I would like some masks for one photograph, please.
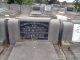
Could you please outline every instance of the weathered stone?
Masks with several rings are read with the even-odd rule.
[[[12,51],[8,59],[9,60],[55,60],[53,59],[58,60],[58,58],[54,48],[52,44],[48,41],[41,41],[37,40],[39,41],[29,41],[21,42],[17,42]]]

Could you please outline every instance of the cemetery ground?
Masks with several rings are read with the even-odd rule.
[[[1,52],[0,56],[1,60],[21,60],[19,59],[23,60],[24,59],[25,60],[26,60],[26,58],[31,60],[35,60],[40,59],[38,60],[42,59],[39,57],[43,57],[41,58],[45,60],[44,57],[46,57],[46,60],[50,60],[48,59],[55,60],[80,60],[80,50],[79,52],[80,48],[80,46],[79,48],[80,44],[78,43],[71,43],[70,47],[68,44],[70,43],[65,44],[61,46],[55,44],[51,45],[50,43],[46,41],[45,42],[41,41],[43,42],[37,41],[36,40],[34,41],[30,42],[32,41],[18,42],[14,45],[16,46],[10,46],[8,49],[7,47],[5,52],[4,49],[4,47],[2,46],[0,46],[0,54]],[[62,11],[58,10],[60,11],[55,11],[50,12],[52,18],[54,15],[56,17],[57,14],[61,14],[58,12],[61,11],[59,12],[63,12],[64,13],[60,15],[62,15],[67,17],[71,20],[80,20],[80,14],[78,13],[70,12],[66,12]],[[29,17],[29,11],[28,14],[24,13],[20,14],[13,18],[24,18]],[[53,57],[48,55],[52,54],[51,55],[53,54],[51,53],[55,53],[52,55],[56,55]],[[8,15],[5,17],[10,17]],[[28,53],[28,55],[24,54],[27,53]],[[30,50],[30,54],[29,52]],[[20,58],[24,58],[22,59]]]

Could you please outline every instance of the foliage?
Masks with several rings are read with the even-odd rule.
[[[80,11],[80,0],[75,0],[74,2],[74,6],[77,12]]]
[[[66,5],[67,3],[68,2],[64,1],[63,0],[62,5]]]
[[[60,2],[58,1],[55,3],[60,4]]]
[[[22,5],[23,1],[24,0],[15,0],[16,3],[20,5]]]
[[[25,4],[29,5],[33,4],[33,0],[23,0],[23,4]]]
[[[8,0],[7,3],[10,4],[14,3],[14,0]]]
[[[7,3],[10,4],[15,3],[20,5],[24,4],[31,5],[33,2],[33,0],[8,0]]]
[[[35,0],[36,3],[42,3],[42,0]]]

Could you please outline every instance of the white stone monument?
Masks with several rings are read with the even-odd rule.
[[[73,31],[72,38],[72,42],[80,42],[80,21],[78,20],[72,20],[73,26]]]
[[[45,5],[45,11],[51,11],[52,9],[51,5]]]

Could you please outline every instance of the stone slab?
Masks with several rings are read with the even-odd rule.
[[[57,57],[57,55],[53,46],[50,42],[46,41],[42,41],[38,40],[39,41],[34,40],[36,41],[29,41],[21,42],[17,42],[12,51],[8,59],[9,60],[58,60]]]

